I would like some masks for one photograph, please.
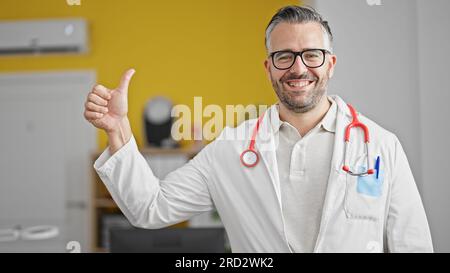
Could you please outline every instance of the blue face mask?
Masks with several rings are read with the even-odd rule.
[[[360,177],[357,178],[357,192],[361,194],[367,195],[373,197],[380,197],[382,194],[382,187],[384,178],[384,174],[383,170],[379,167],[376,169],[374,174]],[[359,166],[358,171],[363,172],[367,171],[366,170],[366,166]],[[377,170],[378,172],[378,179],[377,176]]]

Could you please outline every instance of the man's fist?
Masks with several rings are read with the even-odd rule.
[[[109,133],[117,131],[120,129],[120,122],[127,116],[128,110],[128,87],[131,79],[135,72],[135,69],[128,69],[123,75],[118,87],[114,89],[109,89],[101,85],[96,85],[88,95],[85,107],[84,117],[97,128],[102,129]]]

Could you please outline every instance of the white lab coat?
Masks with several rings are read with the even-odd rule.
[[[184,166],[174,171],[161,180],[154,176],[146,161],[138,151],[134,138],[111,157],[106,149],[95,163],[94,167],[122,211],[132,224],[138,227],[151,229],[160,228],[186,220],[195,215],[216,208],[226,229],[233,252],[291,252],[285,232],[280,185],[276,156],[276,142],[268,115],[262,121],[256,140],[256,148],[260,154],[260,163],[252,168],[244,167],[240,161],[240,154],[247,148],[256,119],[244,122],[236,128],[226,128],[216,140],[208,145],[194,158]],[[423,206],[405,154],[397,137],[360,114],[359,119],[368,126],[370,133],[370,155],[381,157],[381,173],[385,176],[380,197],[373,197],[358,193],[356,189],[357,179],[343,171],[344,129],[351,120],[351,114],[345,102],[339,96],[332,96],[338,106],[334,151],[320,228],[314,252],[433,252],[431,237]],[[361,130],[353,128],[348,154],[350,167],[365,165],[365,147]],[[273,105],[267,114],[277,110]]]

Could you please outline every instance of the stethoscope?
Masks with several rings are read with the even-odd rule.
[[[345,130],[345,134],[344,163],[342,169],[349,174],[355,176],[364,176],[369,175],[374,173],[374,169],[370,169],[368,142],[369,144],[369,131],[366,125],[359,121],[356,111],[350,104],[347,104],[352,116],[352,122],[348,124]],[[359,127],[363,130],[364,134],[364,140],[366,148],[366,155],[367,167],[365,172],[355,172],[350,170],[347,160],[347,150],[350,140],[350,132],[353,127]],[[258,164],[259,160],[259,155],[255,147],[255,141],[259,130],[260,124],[264,116],[264,112],[258,119],[253,131],[250,143],[248,149],[242,152],[240,158],[243,165],[249,168],[254,167]]]
[[[9,242],[19,240],[19,239],[24,240],[44,240],[53,238],[59,236],[59,231],[58,227],[54,226],[36,226],[25,228],[19,226],[14,228],[8,229],[0,229],[0,242]]]

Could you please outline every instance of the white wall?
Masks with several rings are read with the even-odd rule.
[[[421,116],[420,121],[422,146],[421,146],[423,181],[424,179],[423,196],[429,219],[436,250],[450,252],[450,180],[446,172],[450,165],[449,155],[450,151],[449,139],[450,131],[448,127],[450,114],[450,108],[448,104],[450,100],[450,88],[448,84],[450,57],[450,35],[447,28],[450,24],[450,18],[447,14],[450,10],[450,0],[418,0],[418,7],[419,73],[420,101]]]
[[[431,228],[436,251],[450,251],[450,214],[448,210],[450,206],[450,182],[444,172],[448,166],[449,145],[445,138],[448,131],[444,126],[450,112],[445,104],[450,98],[449,88],[445,81],[449,63],[450,35],[444,28],[450,25],[450,19],[446,14],[450,9],[450,0],[380,0],[381,5],[369,5],[368,2],[378,1],[355,0],[338,1],[328,0],[303,1],[314,7],[329,21],[335,39],[334,50],[338,58],[336,72],[329,89],[330,94],[339,94],[363,113],[398,136],[406,152],[418,186],[423,198]]]

